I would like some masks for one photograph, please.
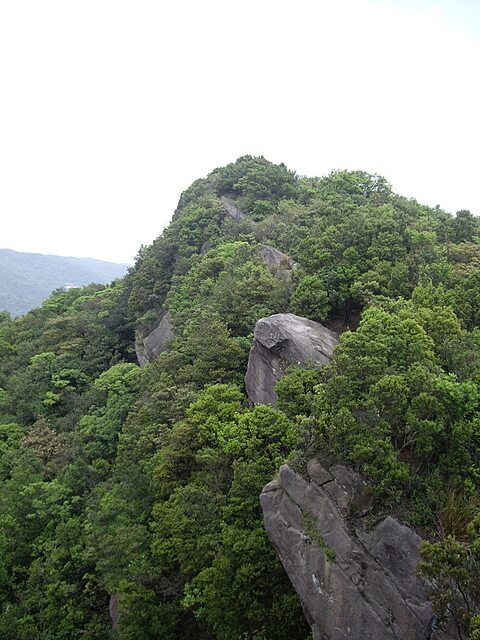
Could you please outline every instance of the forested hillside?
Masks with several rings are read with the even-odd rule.
[[[170,224],[151,246],[142,249],[126,277],[109,286],[92,286],[53,294],[38,308],[15,320],[3,316],[0,325],[0,637],[5,640],[115,639],[128,640],[307,640],[310,632],[299,601],[265,533],[258,496],[286,459],[299,465],[311,454],[355,468],[369,484],[358,510],[368,522],[391,512],[431,542],[425,546],[423,573],[435,577],[433,594],[440,622],[453,614],[465,637],[480,638],[480,222],[467,210],[453,215],[395,194],[384,178],[362,172],[336,172],[324,178],[305,178],[263,159],[246,156],[198,181],[183,193]],[[261,317],[286,310],[319,322],[343,334],[330,365],[321,370],[293,369],[277,386],[278,406],[248,405],[243,384],[254,325]],[[135,335],[148,335],[168,309],[174,333],[167,349],[141,369],[136,362]],[[266,245],[289,257],[272,268],[261,254]]]
[[[79,258],[18,252],[8,249],[0,249],[0,310],[9,312],[14,315],[20,315],[38,306],[55,290],[63,287],[67,284],[79,286],[95,283],[107,284],[115,279],[125,275],[128,265],[124,264],[118,264],[90,258]]]

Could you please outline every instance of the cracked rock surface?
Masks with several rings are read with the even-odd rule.
[[[250,402],[254,404],[275,404],[277,399],[275,391],[275,385],[291,365],[320,367],[330,362],[334,349],[338,343],[338,335],[319,323],[290,313],[274,315],[260,319],[255,325],[253,345],[250,352],[245,381],[246,389]]]
[[[354,528],[346,517],[356,492],[361,486],[361,480],[353,471],[339,465],[326,469],[315,458],[308,463],[306,477],[297,473],[287,465],[281,466],[279,478],[266,486],[260,496],[267,533],[301,601],[307,618],[312,628],[314,640],[441,640],[456,640],[460,638],[454,629],[438,630],[432,608],[427,596],[425,584],[416,574],[421,539],[415,532],[389,516],[369,532]]]

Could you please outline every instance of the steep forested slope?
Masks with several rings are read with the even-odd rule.
[[[105,284],[125,275],[128,264],[117,264],[89,258],[79,258],[18,252],[7,249],[0,249],[0,310],[9,312],[14,315],[20,315],[41,304],[55,289],[62,288],[68,283],[78,286],[94,283]]]
[[[480,224],[467,210],[453,216],[394,194],[385,179],[360,172],[336,172],[325,178],[301,178],[285,167],[247,156],[195,183],[183,193],[170,225],[152,245],[143,249],[127,276],[110,287],[95,286],[54,294],[41,307],[14,321],[4,317],[0,325],[0,556],[0,637],[7,639],[113,638],[128,639],[304,640],[310,636],[300,605],[264,532],[258,495],[283,461],[319,452],[326,459],[346,463],[365,475],[369,489],[362,507],[368,519],[392,511],[431,539],[425,571],[437,573],[439,615],[452,612],[450,590],[459,585],[467,603],[454,611],[461,627],[477,638],[479,606],[480,360]],[[259,317],[287,310],[342,330],[359,325],[357,331],[346,331],[330,365],[321,371],[295,369],[278,384],[279,406],[248,406],[242,385],[254,326]],[[175,336],[168,349],[142,369],[135,363],[134,334],[146,335],[168,308]],[[290,259],[273,267],[261,253],[266,244],[284,252]]]

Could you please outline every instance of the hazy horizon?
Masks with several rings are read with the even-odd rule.
[[[8,247],[4,247],[0,247],[0,251],[11,251],[15,253],[19,253],[35,255],[40,255],[50,257],[54,257],[71,258],[81,260],[93,260],[101,262],[112,262],[116,264],[125,265],[129,266],[133,264],[133,260],[129,262],[122,262],[105,260],[94,256],[84,255],[71,255],[57,254],[47,253],[40,251],[22,251]]]
[[[262,155],[303,175],[322,176],[336,169],[359,169],[384,175],[398,193],[453,212],[464,208],[480,214],[476,154],[480,144],[478,70],[480,55],[480,6],[469,0],[341,0],[336,3],[316,0],[245,2],[239,7],[215,0],[198,3],[184,0],[168,6],[146,0],[136,3],[87,0],[79,5],[52,0],[39,3],[28,0],[24,3],[4,3],[0,8],[0,80],[4,96],[0,106],[0,168],[3,176],[0,203],[4,218],[2,244],[11,250],[131,263],[141,245],[151,243],[170,220],[181,192],[197,179],[245,154]]]

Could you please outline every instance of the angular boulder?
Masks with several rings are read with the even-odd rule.
[[[170,313],[167,311],[162,316],[156,327],[146,335],[142,335],[140,330],[136,331],[135,349],[139,365],[143,367],[168,348],[168,344],[174,337],[172,321]]]
[[[458,631],[452,626],[440,631],[427,594],[426,584],[416,575],[421,538],[412,530],[391,517],[387,517],[370,532],[357,528],[347,516],[351,505],[362,486],[361,480],[353,471],[339,465],[326,470],[317,460],[310,460],[304,477],[286,465],[281,467],[279,479],[267,485],[260,496],[267,533],[301,601],[308,621],[312,628],[314,640],[414,640],[459,640]]]
[[[259,320],[256,324],[254,332],[254,341],[250,352],[247,370],[245,378],[245,385],[249,399],[252,404],[275,404],[277,400],[275,386],[291,365],[321,367],[330,362],[334,350],[338,343],[338,336],[334,333],[319,323],[290,313],[273,315]]]

